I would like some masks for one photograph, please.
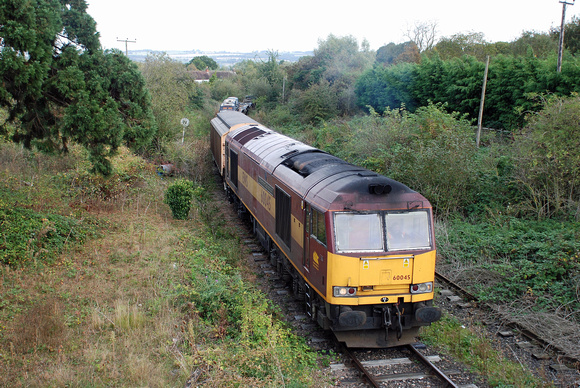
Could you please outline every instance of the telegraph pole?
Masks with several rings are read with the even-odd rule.
[[[476,145],[479,149],[480,143],[481,133],[482,127],[482,123],[484,104],[486,89],[490,56],[488,55],[486,60],[486,64],[485,68],[484,75],[480,105],[479,113],[478,118],[478,126],[476,140]]]
[[[557,66],[557,72],[561,72],[561,68],[563,51],[564,33],[565,19],[566,6],[569,5],[574,5],[575,0],[571,0],[572,2],[570,3],[565,0],[559,2],[563,4],[562,14],[561,27],[559,41],[559,48]]]
[[[127,44],[130,43],[136,43],[136,39],[131,41],[128,38],[124,40],[120,39],[117,36],[117,41],[120,42],[124,42],[125,44],[125,48],[126,56],[128,56]]]

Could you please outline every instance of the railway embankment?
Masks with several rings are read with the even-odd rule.
[[[175,221],[163,200],[165,191],[174,178],[160,177],[153,166],[125,152],[115,161],[116,175],[106,180],[88,174],[81,154],[74,153],[64,158],[40,156],[14,146],[2,145],[0,176],[0,212],[2,225],[0,291],[0,386],[37,386],[94,385],[223,386],[238,384],[269,386],[278,383],[300,382],[303,386],[331,386],[337,383],[328,366],[335,360],[334,350],[322,332],[308,322],[297,304],[293,307],[291,290],[264,267],[258,253],[246,241],[248,231],[239,236],[239,224],[220,210],[227,202],[211,193],[222,193],[214,183],[206,185],[187,220]],[[481,343],[500,341],[499,326],[481,324],[489,317],[470,313],[458,304],[442,299],[440,305],[449,305],[450,315],[439,332],[468,349],[489,349]],[[488,368],[505,369],[507,360],[516,364],[520,371],[534,369],[519,352],[520,348],[510,344],[496,365],[488,363]],[[535,386],[545,386],[551,375],[535,376]],[[479,333],[474,339],[458,329],[462,325]],[[459,359],[446,350],[439,353],[455,361]],[[460,338],[445,334],[447,326]],[[516,333],[505,341],[517,341]]]

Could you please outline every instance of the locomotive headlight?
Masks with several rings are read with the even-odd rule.
[[[340,287],[337,286],[333,287],[333,296],[336,297],[349,297],[356,296],[356,291],[358,290],[354,287]]]
[[[433,283],[431,282],[425,282],[427,283],[413,284],[410,287],[410,292],[413,294],[428,293],[432,292],[433,288]]]

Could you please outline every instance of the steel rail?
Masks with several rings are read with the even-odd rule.
[[[505,325],[517,330],[520,334],[530,340],[535,342],[545,349],[551,349],[560,360],[576,365],[580,364],[580,357],[569,356],[564,349],[557,345],[549,341],[544,339],[539,335],[523,325],[510,319],[508,319]],[[445,276],[438,272],[436,272],[435,277],[441,280],[457,290],[464,295],[470,300],[500,316],[504,319],[506,318],[498,308],[488,303],[483,303],[475,296]]]
[[[412,343],[406,346],[408,346],[418,358],[420,358],[423,363],[434,371],[437,376],[446,383],[446,387],[458,388],[458,386],[446,375],[430,361],[422,354],[420,352]]]
[[[468,291],[451,280],[445,276],[438,272],[435,272],[435,277],[440,279],[447,283],[458,290],[459,292],[463,294],[470,300],[476,302],[480,303],[479,302],[478,298]]]
[[[372,386],[376,388],[380,388],[379,382],[375,380],[374,376],[371,374],[369,372],[356,357],[350,352],[348,348],[341,343],[342,351],[344,354],[348,356],[350,360],[352,360],[355,365],[364,376],[369,382]]]

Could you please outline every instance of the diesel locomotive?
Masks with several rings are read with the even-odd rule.
[[[401,183],[366,169],[348,163],[332,155],[271,130],[245,115],[234,111],[220,111],[211,122],[210,146],[213,158],[222,177],[227,196],[236,206],[240,216],[251,222],[253,231],[269,256],[269,260],[291,285],[295,297],[304,301],[308,315],[322,327],[333,331],[337,338],[350,347],[377,348],[395,346],[414,342],[420,328],[441,318],[441,310],[433,306],[435,262],[436,254],[432,207],[426,198]]]

